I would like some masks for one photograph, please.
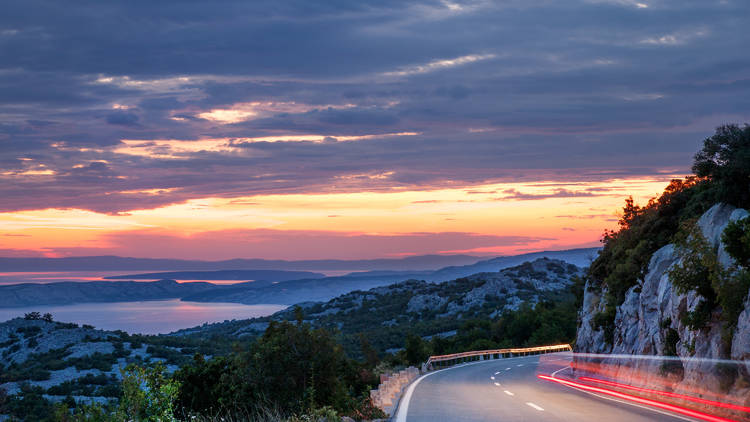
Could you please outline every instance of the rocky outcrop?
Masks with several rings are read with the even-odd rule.
[[[0,389],[9,395],[24,394],[21,387],[26,384],[47,390],[46,398],[61,399],[68,393],[59,391],[62,384],[78,383],[81,391],[86,391],[86,396],[114,397],[118,394],[113,387],[121,376],[120,369],[131,363],[145,364],[151,362],[166,361],[168,371],[177,370],[177,365],[191,360],[195,350],[189,347],[193,342],[170,338],[169,344],[183,344],[183,348],[164,346],[161,336],[130,336],[124,333],[96,329],[90,326],[40,320],[17,318],[0,323]],[[86,380],[86,376],[105,377],[93,383]]]
[[[576,352],[607,353],[627,355],[662,355],[666,352],[673,352],[680,357],[682,370],[676,380],[676,388],[698,385],[710,391],[727,391],[727,382],[716,370],[716,359],[750,360],[750,295],[746,298],[744,312],[740,315],[731,345],[727,345],[723,335],[720,309],[714,311],[706,327],[699,330],[693,330],[682,322],[686,312],[695,310],[701,299],[695,292],[680,294],[675,291],[669,276],[669,271],[680,259],[674,245],[670,244],[663,247],[652,255],[646,276],[628,291],[624,303],[617,307],[612,344],[607,344],[603,330],[594,328],[595,315],[604,310],[603,298],[607,291],[597,292],[587,286],[581,311],[576,343]],[[717,204],[704,213],[697,223],[703,235],[717,253],[719,261],[726,269],[735,264],[727,253],[721,241],[721,235],[729,222],[747,217],[749,212],[723,204]],[[615,369],[619,377],[642,377],[646,374],[664,372],[653,369],[653,361],[645,361],[641,364],[620,366]],[[738,382],[730,389],[734,394],[750,398],[750,389]]]

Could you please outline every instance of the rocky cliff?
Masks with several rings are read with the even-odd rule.
[[[628,291],[625,300],[616,310],[615,325],[611,343],[607,341],[604,329],[597,329],[594,322],[596,315],[604,310],[604,298],[606,286],[599,292],[587,285],[581,310],[575,350],[579,352],[633,355],[677,355],[681,368],[675,379],[674,389],[689,385],[700,385],[708,391],[724,391],[739,397],[750,398],[750,385],[745,385],[750,367],[750,293],[744,300],[744,311],[740,314],[730,345],[726,340],[727,334],[724,329],[720,307],[714,309],[704,327],[699,329],[692,329],[685,322],[685,315],[698,307],[701,297],[693,291],[682,294],[678,292],[670,278],[669,270],[680,262],[680,254],[677,245],[667,244],[652,255],[646,275]],[[716,204],[700,217],[697,224],[706,240],[715,253],[722,268],[729,269],[735,265],[721,241],[722,233],[729,223],[747,217],[748,211],[723,204]],[[653,367],[653,361],[627,368],[622,363],[615,371],[619,376],[632,377],[637,372],[641,378],[647,373],[665,373]],[[717,373],[715,364],[728,359],[745,361],[743,368],[740,364],[738,374],[727,377]]]

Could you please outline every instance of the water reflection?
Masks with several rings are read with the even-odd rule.
[[[167,333],[180,329],[192,327],[206,323],[220,322],[225,320],[250,318],[270,315],[285,308],[286,305],[263,304],[259,305],[247,305],[231,303],[214,303],[184,302],[177,299],[167,300],[103,303],[90,303],[71,305],[44,305],[29,307],[0,309],[0,322],[21,316],[28,312],[37,311],[43,313],[51,313],[56,320],[81,324],[89,324],[101,329],[112,330],[121,330],[131,333],[154,334]]]

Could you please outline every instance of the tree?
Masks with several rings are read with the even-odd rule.
[[[24,315],[24,319],[27,320],[40,320],[41,318],[41,314],[38,312],[29,312]]]
[[[146,422],[168,422],[177,421],[174,417],[175,405],[180,386],[179,382],[175,381],[166,373],[166,369],[163,363],[158,363],[151,367],[143,367],[131,365],[122,370],[122,394],[117,420],[134,420]]]
[[[341,376],[349,371],[348,362],[341,346],[329,331],[322,329],[311,329],[309,324],[294,324],[287,322],[271,322],[265,333],[251,348],[249,354],[244,357],[249,360],[246,381],[254,383],[267,400],[272,400],[274,405],[284,412],[296,412],[312,409],[321,406],[332,405],[337,408],[346,407],[347,392]]]
[[[406,338],[405,345],[405,352],[407,363],[411,365],[419,365],[427,360],[430,355],[428,344],[419,336],[411,332]]]
[[[374,349],[364,333],[359,333],[360,349],[366,364],[370,367],[374,367],[378,364],[380,360],[377,351]]]
[[[53,322],[53,317],[51,313],[46,313],[40,318],[44,321],[49,322]]]
[[[729,223],[723,233],[722,237],[726,250],[738,264],[746,268],[750,268],[750,218],[745,218],[740,220]]]
[[[746,124],[742,127],[734,124],[719,126],[714,135],[704,140],[703,148],[695,155],[693,170],[697,176],[708,178],[716,183],[717,193],[716,200],[740,207],[750,206],[750,126]]]
[[[229,375],[231,371],[231,361],[224,357],[216,357],[207,361],[201,354],[195,354],[192,364],[183,366],[180,370],[175,373],[175,378],[181,385],[177,400],[179,408],[186,412],[194,412],[208,414],[214,414],[218,412],[229,410],[235,407],[234,403],[235,399],[234,393],[239,386],[228,388]]]

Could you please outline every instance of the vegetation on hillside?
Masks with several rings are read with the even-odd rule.
[[[702,149],[696,154],[693,166],[694,175],[672,181],[658,198],[653,198],[644,206],[638,206],[631,197],[626,202],[617,230],[605,232],[602,239],[604,247],[586,275],[590,288],[599,291],[606,287],[605,310],[594,318],[595,327],[604,329],[605,339],[612,343],[616,307],[623,303],[627,291],[638,284],[647,272],[650,259],[654,252],[669,243],[677,243],[684,256],[683,265],[674,269],[672,275],[674,283],[684,291],[696,290],[704,299],[697,313],[685,317],[692,327],[699,328],[715,306],[721,306],[728,328],[736,324],[737,311],[747,294],[748,276],[742,268],[731,270],[729,275],[723,272],[714,264],[715,251],[707,250],[694,229],[696,219],[717,202],[745,208],[750,207],[750,126],[725,125],[718,128],[713,136],[706,139]],[[730,254],[746,269],[748,261],[744,259],[750,249],[750,239],[747,222],[730,225],[725,235]]]

